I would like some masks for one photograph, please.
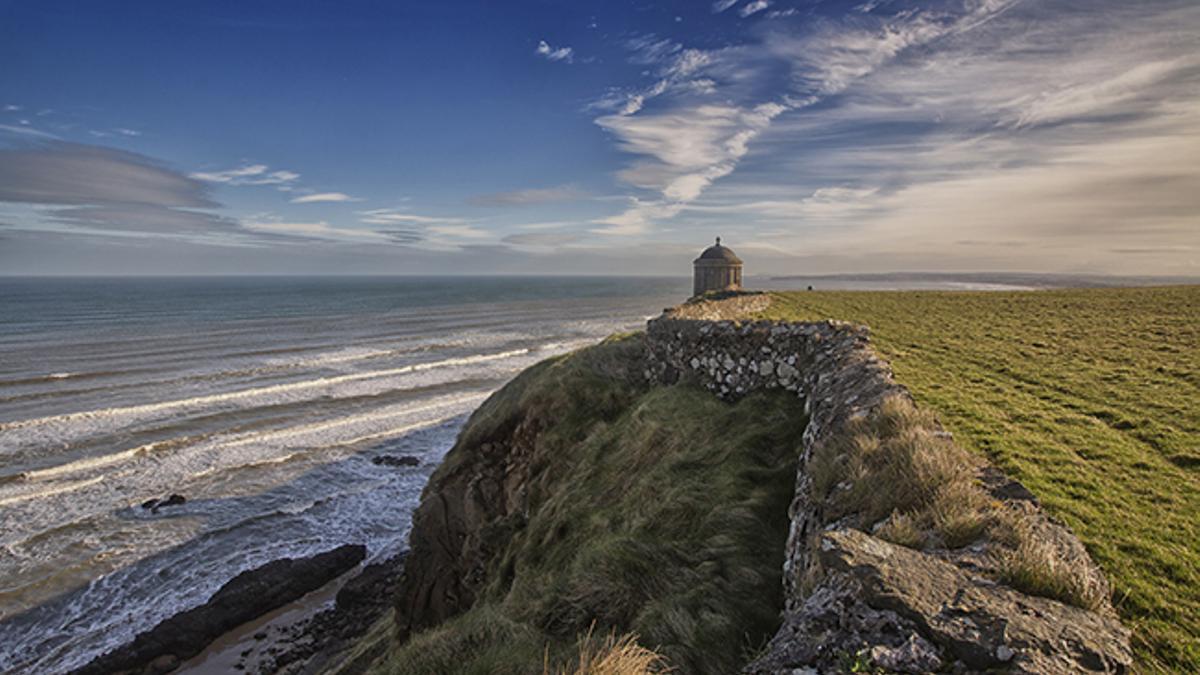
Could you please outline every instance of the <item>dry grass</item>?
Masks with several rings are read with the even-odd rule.
[[[917,409],[907,398],[895,396],[885,401],[873,416],[851,422],[846,433],[818,448],[811,464],[815,494],[825,500],[827,520],[833,521],[853,514],[864,528],[875,525],[875,534],[898,544],[916,548],[937,547],[958,548],[982,537],[989,527],[999,526],[995,506],[975,480],[979,461],[958,447],[943,433],[931,413]]]
[[[1014,548],[1005,550],[1000,557],[999,580],[1025,593],[1052,598],[1065,603],[1094,610],[1100,608],[1106,599],[1099,585],[1094,583],[1080,572],[1080,568],[1063,560],[1056,549],[1048,543],[1040,540],[1024,527],[1018,524],[1015,529],[1019,543]]]
[[[568,667],[552,670],[549,664],[549,652],[547,648],[543,669],[544,675],[629,675],[648,675],[673,672],[668,666],[665,658],[653,651],[638,644],[638,636],[634,634],[627,634],[617,637],[614,632],[602,639],[595,639],[589,629],[588,634],[580,638],[578,658],[576,662]]]
[[[953,443],[929,412],[918,410],[908,399],[897,395],[885,401],[874,416],[851,423],[847,434],[820,447],[814,457],[813,471],[816,494],[825,498],[827,521],[853,516],[861,527],[870,527],[878,537],[911,548],[958,548],[986,539],[998,553],[997,579],[1024,593],[1049,598],[1091,610],[1100,607],[1106,598],[1078,561],[1067,560],[1056,547],[1038,539],[1028,518],[989,496],[976,479],[980,461]]]

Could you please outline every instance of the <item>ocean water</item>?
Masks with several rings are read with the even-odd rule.
[[[619,331],[640,328],[645,319],[688,295],[690,280],[651,278],[312,278],[174,279],[0,279],[0,672],[63,673],[182,610],[200,604],[237,573],[281,557],[306,555],[347,543],[365,543],[373,558],[390,555],[403,547],[420,491],[474,406],[523,368]],[[419,457],[419,467],[381,467],[370,460],[385,453]],[[188,502],[153,513],[139,504],[175,492]]]

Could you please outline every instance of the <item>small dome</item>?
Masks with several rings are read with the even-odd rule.
[[[741,264],[742,262],[730,248],[721,245],[720,240],[717,236],[715,245],[705,249],[697,260],[697,262],[702,260],[713,261],[722,261],[734,264]]]

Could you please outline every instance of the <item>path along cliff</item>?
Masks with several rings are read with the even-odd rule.
[[[478,409],[426,489],[414,521],[410,557],[397,595],[394,644],[373,667],[382,672],[542,672],[574,654],[580,636],[633,632],[681,673],[886,672],[1125,672],[1133,666],[1128,633],[1112,612],[1105,578],[1070,531],[1044,514],[1033,495],[986,462],[958,448],[929,411],[921,411],[870,346],[868,328],[836,322],[786,323],[748,320],[769,302],[768,296],[742,295],[727,299],[682,305],[649,322],[646,331],[540,364],[517,378]]]

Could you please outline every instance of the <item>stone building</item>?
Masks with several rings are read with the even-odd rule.
[[[709,291],[741,291],[743,262],[734,253],[731,249],[721,245],[721,239],[717,236],[715,245],[708,248],[693,262],[694,270],[694,295],[700,295]]]

